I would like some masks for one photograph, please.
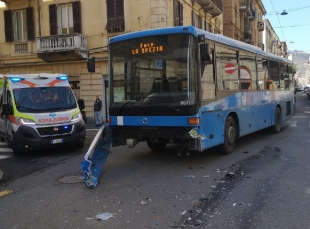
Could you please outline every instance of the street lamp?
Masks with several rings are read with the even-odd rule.
[[[281,15],[287,15],[288,14],[284,9],[283,12],[282,11]]]

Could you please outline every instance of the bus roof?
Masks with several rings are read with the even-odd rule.
[[[145,37],[161,35],[166,34],[190,34],[196,37],[199,35],[203,34],[206,39],[233,47],[239,49],[257,54],[271,58],[282,62],[293,63],[289,60],[281,57],[271,53],[263,51],[261,48],[224,36],[220,34],[215,34],[196,28],[192,26],[177,26],[175,27],[171,27],[151,29],[129,33],[113,37],[109,41],[109,45],[115,43],[141,37]]]

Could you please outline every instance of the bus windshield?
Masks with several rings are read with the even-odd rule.
[[[178,34],[176,35],[163,35],[133,39],[120,42],[110,45],[110,84],[111,94],[110,102],[111,107],[119,108],[126,107],[127,108],[141,106],[158,106],[165,107],[190,106],[197,103],[197,65],[196,44],[193,36],[186,34]]]

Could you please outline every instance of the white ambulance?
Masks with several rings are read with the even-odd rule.
[[[44,73],[40,74],[28,74],[6,75],[0,75],[0,137],[2,141],[6,140],[11,144],[15,157],[27,152],[52,147],[60,147],[66,145],[74,145],[78,147],[83,147],[86,135],[85,126],[80,110],[84,108],[84,101],[78,104],[69,84],[67,75],[61,74],[51,74]]]

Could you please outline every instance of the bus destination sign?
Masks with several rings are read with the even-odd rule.
[[[157,45],[151,42],[149,43],[141,43],[139,44],[139,48],[133,49],[132,50],[132,55],[141,54],[154,53],[159,52],[163,52],[164,50],[163,46],[161,45]]]

